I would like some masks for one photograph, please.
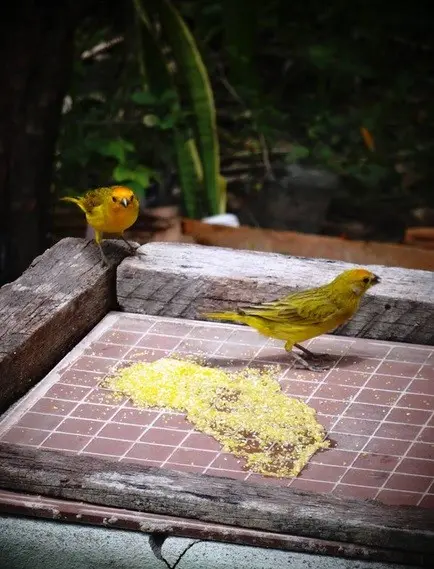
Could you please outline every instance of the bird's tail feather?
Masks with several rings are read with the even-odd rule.
[[[236,312],[227,311],[229,312],[218,312],[206,313],[202,313],[201,316],[208,319],[223,320],[237,322],[242,322],[243,320],[243,316]]]
[[[65,201],[70,202],[76,204],[85,214],[86,212],[86,210],[82,202],[81,198],[67,197],[63,197],[59,199],[62,201]]]

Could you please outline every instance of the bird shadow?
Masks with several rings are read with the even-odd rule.
[[[262,357],[259,355],[252,360],[244,358],[230,357],[232,358],[214,356],[206,358],[206,364],[224,368],[239,367],[243,367],[249,364],[252,367],[262,367],[268,365],[278,365],[289,366],[295,369],[305,369],[288,353],[283,351],[283,353],[272,354]],[[326,354],[315,354],[315,358],[305,357],[306,361],[310,364],[320,364],[330,366],[330,369],[337,368],[335,369],[358,368],[358,364],[365,358],[357,355],[350,355],[332,354],[328,353]]]

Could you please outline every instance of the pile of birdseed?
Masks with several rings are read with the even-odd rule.
[[[277,380],[279,368],[271,367],[263,369],[247,368],[239,372],[226,372],[222,369],[203,366],[193,361],[164,358],[151,363],[140,362],[122,369],[107,381],[105,385],[120,395],[126,395],[139,407],[163,408],[185,412],[188,420],[200,431],[214,437],[222,446],[223,450],[246,460],[248,469],[259,474],[282,477],[298,475],[310,458],[317,450],[329,447],[323,426],[317,422],[315,410],[301,401],[284,395]]]

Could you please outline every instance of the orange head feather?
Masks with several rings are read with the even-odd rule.
[[[374,285],[380,283],[380,278],[369,270],[361,268],[359,269],[352,269],[345,271],[336,277],[334,281],[330,285],[337,289],[348,290],[353,292],[357,295],[361,295]]]
[[[130,188],[123,186],[113,186],[111,189],[111,199],[113,203],[112,208],[118,207],[122,207],[127,208],[130,204],[136,206],[137,199],[134,194],[134,193]]]

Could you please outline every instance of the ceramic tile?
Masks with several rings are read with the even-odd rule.
[[[434,509],[434,456],[433,452],[434,434],[434,351],[429,347],[329,336],[319,338],[308,344],[313,351],[331,355],[332,369],[322,372],[314,372],[298,368],[280,342],[267,340],[250,329],[234,325],[115,313],[110,313],[39,385],[10,412],[0,419],[0,440],[14,444],[55,449],[175,470],[191,472],[316,492],[330,492],[340,496],[379,500],[389,504],[410,504]],[[222,451],[221,444],[211,437],[195,430],[182,413],[157,409],[139,409],[126,399],[117,398],[100,384],[115,370],[137,361],[154,361],[162,357],[189,353],[203,356],[208,365],[218,366],[228,371],[274,364],[282,366],[279,378],[283,394],[301,398],[318,411],[318,419],[328,432],[332,447],[315,455],[297,479],[269,477],[247,472],[244,461]]]

